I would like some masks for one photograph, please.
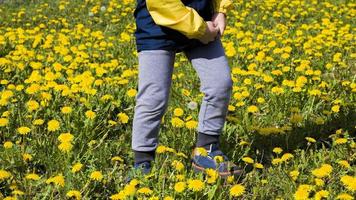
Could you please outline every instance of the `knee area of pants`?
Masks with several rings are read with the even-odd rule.
[[[233,87],[233,82],[231,78],[227,78],[225,79],[221,79],[218,81],[214,81],[209,87],[211,92],[212,91],[214,93],[224,93],[231,92],[231,91]]]
[[[136,100],[136,104],[139,105],[147,107],[148,109],[153,111],[164,110],[166,108],[167,104],[168,103],[166,98],[164,97],[160,98],[154,97],[155,98],[151,97],[146,98],[141,98]]]
[[[204,98],[209,101],[215,101],[224,99],[225,100],[230,98],[232,92],[233,82],[228,79],[223,82],[223,83],[221,82],[217,84],[212,85],[204,89],[203,92],[205,93],[205,97]]]

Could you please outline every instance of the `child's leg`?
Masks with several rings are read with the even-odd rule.
[[[190,61],[197,72],[201,82],[200,89],[205,95],[203,98],[199,114],[198,134],[197,145],[206,147],[212,143],[218,143],[219,136],[223,128],[231,95],[233,81],[232,83],[230,68],[220,38],[217,39],[205,45],[200,46],[184,51],[185,54]]]
[[[138,92],[136,96],[136,103],[135,107],[132,131],[132,149],[135,154],[135,163],[152,160],[154,159],[154,152],[158,144],[158,135],[161,119],[167,107],[173,69],[175,55],[175,51],[159,50],[145,50],[138,53],[139,71]]]

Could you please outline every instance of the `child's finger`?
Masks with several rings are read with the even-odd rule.
[[[223,26],[219,26],[219,32],[222,36],[223,35],[224,29],[224,27]]]

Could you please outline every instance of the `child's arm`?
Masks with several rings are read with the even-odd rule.
[[[146,0],[147,8],[154,21],[158,25],[165,26],[176,30],[180,32],[186,36],[190,39],[198,39],[202,38],[205,34],[207,26],[207,24],[201,16],[197,12],[197,11],[190,7],[186,6],[179,0]]]
[[[231,9],[233,4],[231,0],[213,0],[214,13],[219,13],[217,12],[224,13],[226,15],[227,11]]]

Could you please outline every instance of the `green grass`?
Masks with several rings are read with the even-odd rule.
[[[175,107],[184,109],[183,120],[190,116],[198,122],[199,107],[191,111],[186,105],[193,100],[200,105],[203,94],[199,90],[199,79],[192,66],[182,53],[177,54],[169,103],[160,132],[160,144],[186,154],[187,158],[168,152],[157,154],[152,177],[140,177],[141,183],[135,188],[150,187],[154,193],[145,197],[141,194],[135,195],[144,199],[170,197],[177,199],[233,199],[229,189],[236,184],[242,184],[245,188],[244,193],[235,199],[293,199],[299,186],[303,184],[313,185],[314,189],[308,193],[310,198],[316,198],[318,191],[326,190],[330,193],[326,199],[336,199],[342,192],[355,197],[355,188],[350,189],[340,179],[347,175],[355,178],[355,134],[355,90],[355,4],[350,1],[266,1],[236,1],[228,15],[228,26],[222,39],[232,72],[234,87],[230,105],[235,107],[229,111],[221,139],[222,148],[231,159],[246,170],[246,175],[225,186],[220,181],[209,185],[204,177],[192,173],[189,155],[195,143],[196,131],[183,127],[173,127],[170,121]],[[125,188],[124,179],[133,161],[131,149],[131,133],[135,99],[126,94],[129,89],[137,89],[137,59],[135,41],[134,1],[67,1],[13,1],[6,0],[0,4],[0,144],[0,181],[0,198],[37,199],[66,199],[69,190],[79,190],[83,199],[108,199]],[[194,192],[187,189],[181,194],[174,190],[177,174],[182,174],[187,179],[198,179],[206,182],[204,191]],[[326,183],[322,186],[315,185],[315,176],[312,172],[323,164],[330,164],[333,168],[330,176],[321,178]],[[73,135],[72,148],[68,153],[63,153],[57,146],[61,144],[57,136],[68,131]],[[63,174],[65,181],[63,186],[45,182],[58,174]],[[295,157],[276,165],[272,164],[275,158],[280,158],[285,153],[290,153]],[[256,168],[241,159],[247,156],[264,165],[263,169]],[[48,130],[47,123],[53,118],[60,123],[59,129],[52,132]],[[181,173],[170,165],[175,160],[182,161],[185,167]],[[299,77],[306,77],[307,82],[301,86],[301,92],[294,92]],[[100,181],[91,180],[90,174],[94,171],[100,171],[104,178]],[[20,127],[29,127],[32,131],[22,136],[16,129]],[[128,115],[128,123],[119,120],[116,115],[121,112]],[[74,164],[79,162],[84,165],[76,174],[71,171]],[[27,103],[32,100],[40,105],[31,112]],[[30,180],[25,178],[31,172],[40,176],[40,180]],[[74,110],[69,114],[62,114],[61,108],[68,105]],[[88,119],[85,114],[90,109],[97,114],[93,120]],[[299,170],[299,177],[294,181],[289,173],[294,170]],[[254,113],[246,112],[250,105],[258,106],[258,111]],[[272,92],[273,86],[283,88],[283,95]],[[346,169],[337,163],[341,160],[347,161],[351,167]],[[279,155],[273,152],[274,147],[281,147],[284,151]],[[346,144],[336,144],[337,138],[347,138]],[[35,119],[44,119],[42,126],[32,124]],[[285,80],[295,81],[293,86],[282,85]],[[309,143],[304,137],[314,137],[317,143]],[[309,92],[317,88],[321,94],[313,96]],[[26,161],[23,157],[24,153],[30,154],[33,158]],[[110,160],[115,156],[121,157],[123,162]],[[270,83],[265,81],[266,76],[274,77]],[[112,95],[108,100],[102,100],[103,95]],[[116,121],[117,125],[109,126],[110,120]],[[189,91],[191,95],[184,95],[182,89]],[[265,103],[259,103],[257,98],[264,98]],[[240,93],[250,93],[239,99]],[[4,148],[10,142],[14,145],[10,148]],[[40,63],[42,67],[36,68],[34,63]],[[259,60],[262,51],[266,56]],[[125,33],[129,36],[130,40],[125,40]],[[264,88],[256,89],[258,83]],[[339,105],[339,111],[335,110],[335,105]],[[309,62],[302,69],[300,65]],[[96,6],[98,13],[92,12]],[[338,60],[337,52],[342,55]],[[12,174],[7,176],[5,171]]]

